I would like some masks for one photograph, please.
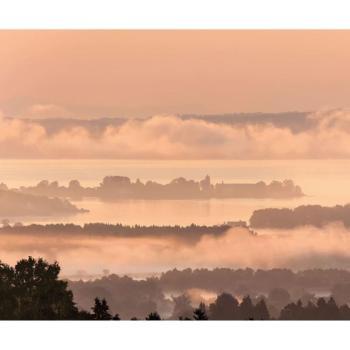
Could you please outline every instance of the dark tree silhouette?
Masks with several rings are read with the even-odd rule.
[[[111,314],[109,312],[109,307],[105,299],[100,300],[100,299],[96,297],[94,306],[92,307],[93,315],[93,319],[96,320],[111,320],[112,318]]]
[[[199,307],[194,310],[193,313],[193,319],[196,320],[208,320],[207,312],[206,311],[206,307],[204,303],[202,301],[199,305]]]
[[[0,263],[0,277],[1,275],[0,282],[0,317],[2,320],[6,320],[18,318],[18,301],[15,292],[14,294],[15,289],[13,285],[14,279],[14,269],[5,264]]]
[[[217,297],[216,301],[209,306],[209,311],[210,319],[217,320],[233,320],[238,319],[238,301],[231,294],[227,293],[222,293]]]
[[[49,264],[41,258],[37,260],[31,257],[27,259],[22,259],[16,264],[14,268],[6,264],[0,263],[0,318],[5,319],[43,320],[58,319],[73,319],[78,318],[78,311],[73,300],[73,293],[67,289],[67,282],[58,279],[60,268],[58,263]]]
[[[239,307],[239,318],[242,320],[253,320],[254,318],[254,308],[253,304],[249,295],[244,297]]]
[[[280,319],[285,320],[350,320],[350,309],[347,305],[343,305],[339,307],[337,305],[332,297],[327,300],[325,298],[321,298],[317,299],[316,303],[310,302],[304,307],[300,300],[296,303],[291,303],[282,309],[280,315]]]
[[[14,267],[0,262],[0,319],[7,320],[120,320],[119,314],[111,315],[106,299],[95,298],[95,303],[92,309],[92,313],[82,310],[78,310],[73,300],[73,293],[67,289],[67,282],[58,279],[60,268],[57,263],[50,264],[42,259],[29,258],[20,260]],[[254,298],[254,304],[249,295],[244,297],[240,305],[232,294],[226,293],[219,294],[214,303],[210,304],[208,314],[205,304],[201,303],[191,314],[192,319],[197,320],[219,319],[224,320],[238,319],[245,320],[269,320],[271,307],[275,307],[270,302],[281,305],[291,298],[289,293],[279,287],[271,290],[268,298],[262,297]],[[312,297],[289,303],[281,308],[279,314],[272,313],[273,319],[278,318],[282,320],[350,320],[350,309],[348,305],[337,303],[333,297],[319,298]],[[347,283],[348,272],[331,270],[327,271],[310,270],[302,272],[299,281],[306,284],[309,279],[314,284],[318,284],[327,278],[337,285],[342,278]],[[297,276],[288,270],[280,270],[276,269],[265,272],[259,269],[254,278],[266,287],[283,276],[283,281],[287,281]],[[172,319],[187,320],[191,318],[180,311],[192,310],[190,300],[185,294],[177,298],[173,298],[175,305]],[[152,285],[156,289],[151,289],[155,294],[155,298],[152,302],[147,304],[147,310],[156,310],[156,300],[163,300],[164,295],[154,279],[141,282]],[[177,280],[179,275],[185,274],[189,279],[194,274],[203,278],[208,276],[208,271],[205,269],[192,272],[191,268],[181,272],[173,270],[170,274]],[[215,271],[222,277],[233,273],[245,280],[252,277],[252,270],[244,270],[232,272],[229,268]],[[160,315],[156,311],[147,315],[146,320],[161,320]],[[136,283],[129,285],[129,278],[123,278],[123,281],[128,283],[128,289],[129,293],[140,285]],[[340,297],[346,298],[345,289],[340,289]],[[138,293],[139,299],[145,293],[143,289]],[[93,289],[97,290],[104,296],[103,289]],[[166,281],[171,281],[167,272]],[[101,281],[110,282],[109,278]],[[123,298],[119,305],[123,305]],[[119,311],[119,307],[112,308]],[[266,279],[271,279],[267,284]],[[200,283],[199,287],[204,287]],[[120,295],[120,291],[116,294]]]
[[[339,319],[342,320],[350,320],[350,309],[347,304],[340,306],[339,309]]]
[[[259,320],[269,320],[270,318],[269,312],[268,310],[264,299],[262,299],[255,305],[254,310],[254,319]]]
[[[89,312],[85,310],[80,310],[78,314],[78,315],[77,319],[80,320],[94,320],[93,314],[92,314]]]
[[[327,311],[326,312],[327,318],[325,319],[331,320],[336,319],[340,319],[340,312],[338,307],[333,297],[330,297],[327,303],[326,308]]]
[[[161,320],[160,315],[156,312],[151,312],[146,318],[146,320]]]

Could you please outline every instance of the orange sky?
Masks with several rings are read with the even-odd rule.
[[[350,79],[350,31],[178,31],[0,31],[0,110],[6,115],[24,115],[33,104],[54,105],[78,116],[145,116],[160,113],[210,113],[303,110],[312,110],[324,107],[349,107],[350,90],[348,86]]]

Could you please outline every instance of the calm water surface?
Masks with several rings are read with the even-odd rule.
[[[88,200],[75,203],[80,207],[89,209],[90,213],[76,215],[76,216],[50,219],[36,218],[20,218],[24,223],[49,221],[58,222],[71,222],[80,223],[97,221],[115,223],[120,222],[126,224],[180,224],[184,225],[192,223],[203,224],[219,224],[225,221],[242,219],[247,220],[255,209],[270,207],[294,207],[298,205],[309,203],[327,205],[344,204],[350,201],[350,160],[316,160],[230,161],[215,160],[207,161],[155,161],[133,160],[0,160],[0,181],[12,187],[23,185],[35,184],[41,180],[46,179],[52,181],[57,180],[62,184],[66,184],[72,179],[77,179],[84,185],[97,186],[106,175],[120,175],[127,176],[134,180],[138,178],[142,181],[153,180],[164,183],[181,176],[191,179],[199,180],[209,173],[213,182],[252,182],[291,179],[303,189],[307,197],[290,200],[240,199],[182,200],[125,200],[112,203],[104,203],[97,200]]]

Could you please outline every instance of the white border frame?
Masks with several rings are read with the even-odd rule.
[[[42,28],[49,29],[234,29],[345,29],[350,28],[350,5],[349,0],[206,0],[74,0],[0,0],[0,28],[15,29],[38,29]]]
[[[195,1],[183,0],[130,0],[124,1],[110,0],[0,0],[0,28],[5,29],[297,29],[350,29],[350,1],[344,0],[219,0],[214,1],[204,0]],[[273,349],[284,350],[309,349],[326,350],[348,343],[349,322],[279,322],[275,321],[249,322],[89,322],[0,322],[1,344],[4,349],[101,349],[105,348],[138,349],[226,349]]]

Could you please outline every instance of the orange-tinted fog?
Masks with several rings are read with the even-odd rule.
[[[350,154],[349,134],[350,130],[350,110],[340,109],[312,113],[307,117],[315,123],[312,128],[295,133],[286,128],[269,124],[265,125],[245,124],[241,126],[222,124],[217,124],[202,120],[194,119],[184,120],[174,116],[156,116],[142,120],[131,120],[118,127],[112,126],[107,127],[99,136],[92,135],[90,131],[82,126],[74,127],[61,130],[53,134],[48,134],[45,128],[38,124],[18,119],[0,119],[0,158],[95,158],[138,159],[283,159],[320,158],[348,158]]]
[[[244,229],[232,229],[225,235],[218,238],[210,236],[204,236],[199,242],[195,244],[175,239],[147,237],[141,238],[127,238],[95,237],[71,236],[17,235],[2,235],[0,246],[3,261],[14,262],[18,259],[29,254],[36,256],[43,256],[51,261],[57,259],[63,267],[63,274],[68,276],[74,274],[79,270],[87,271],[92,274],[100,274],[105,269],[118,273],[149,273],[162,271],[176,267],[180,268],[195,267],[243,267],[261,268],[286,267],[294,269],[317,268],[350,268],[350,261],[348,253],[350,248],[350,231],[338,224],[333,224],[321,229],[307,227],[291,230],[264,230],[257,236],[253,236]]]

